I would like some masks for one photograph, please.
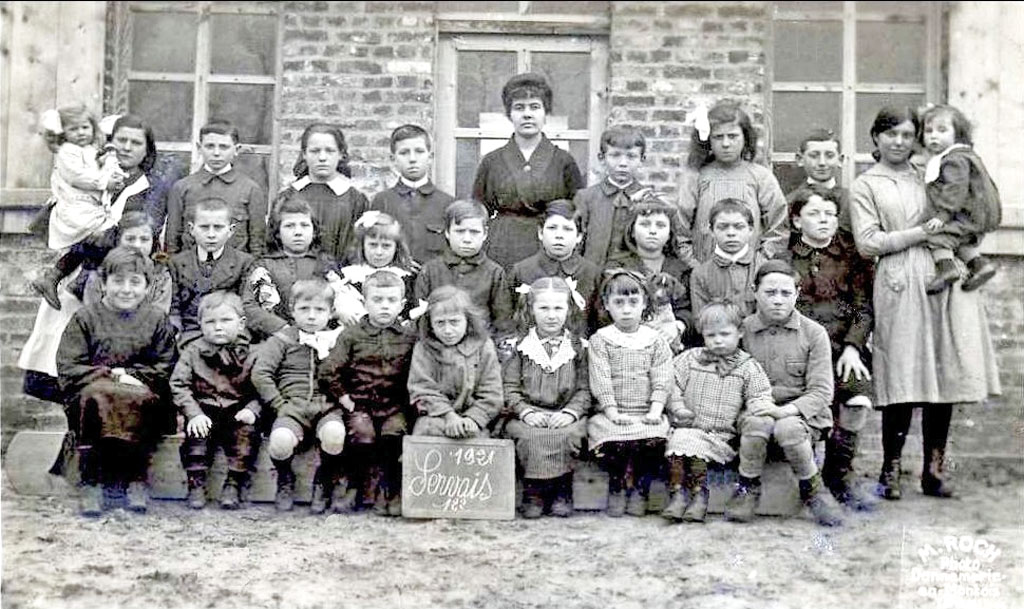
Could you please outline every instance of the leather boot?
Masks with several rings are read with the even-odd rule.
[[[682,521],[685,509],[690,502],[690,498],[687,483],[684,458],[679,456],[670,456],[668,459],[669,465],[668,488],[670,494],[668,503],[661,513],[662,517],[669,520]]]
[[[320,451],[319,462],[314,474],[310,508],[310,513],[316,515],[322,514],[327,510],[328,502],[332,495],[336,474],[336,456]]]
[[[137,480],[129,482],[127,492],[128,510],[138,513],[144,513],[148,510],[149,490],[149,486],[146,482]]]
[[[818,524],[825,526],[842,526],[842,520],[840,508],[831,495],[824,491],[824,487],[820,473],[816,473],[809,479],[799,481],[800,499],[809,507]]]
[[[978,256],[968,262],[968,268],[972,273],[962,284],[962,290],[966,292],[973,291],[977,289],[993,277],[997,271],[995,264],[983,256]]]
[[[544,502],[542,492],[542,481],[534,479],[524,478],[522,482],[523,486],[522,501],[522,514],[524,519],[535,519],[539,518],[543,515],[544,507]]]
[[[289,511],[293,509],[294,505],[294,496],[295,476],[292,466],[292,458],[282,460],[272,460],[277,473],[277,488],[275,498],[275,508],[279,511]]]
[[[229,469],[220,496],[220,508],[227,510],[237,510],[241,505],[241,489],[245,484],[245,480],[248,476],[247,472],[230,471]]]
[[[189,508],[199,510],[204,508],[207,502],[206,489],[206,484],[207,472],[204,470],[192,470],[187,472],[188,493],[187,498],[187,504]]]
[[[913,407],[907,404],[896,404],[885,407],[883,411],[882,424],[883,464],[878,483],[877,494],[888,500],[901,500],[901,456],[911,419]]]
[[[733,494],[728,503],[725,512],[725,516],[727,520],[738,522],[750,522],[753,518],[762,490],[760,477],[748,478],[740,475]]]
[[[691,501],[682,516],[682,520],[688,522],[704,522],[708,508],[709,490],[707,484],[707,463],[702,459],[692,457],[687,459],[689,472],[688,483]]]
[[[63,276],[57,266],[48,268],[40,275],[31,281],[30,286],[37,294],[43,298],[50,307],[56,310],[60,310],[62,306],[58,294],[58,285]]]
[[[960,273],[952,259],[942,259],[935,263],[935,277],[926,287],[926,293],[930,295],[941,293],[954,283],[960,278]]]
[[[858,434],[840,427],[836,427],[826,442],[826,452],[824,465],[821,474],[823,481],[836,500],[850,508],[857,511],[871,511],[877,507],[877,502],[873,497],[859,488],[853,479],[853,461],[856,454]]]
[[[572,473],[561,476],[552,482],[554,489],[554,496],[551,503],[550,513],[554,516],[562,518],[566,518],[571,516],[574,510],[572,500]]]
[[[922,491],[925,495],[940,498],[951,498],[955,496],[954,490],[945,478],[944,459],[950,421],[952,413],[952,406],[948,404],[936,404],[923,407],[922,418],[923,464],[921,481]]]

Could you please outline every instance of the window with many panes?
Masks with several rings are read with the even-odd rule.
[[[159,151],[179,157],[182,166],[194,169],[199,165],[195,144],[200,128],[210,119],[226,119],[238,126],[242,148],[235,166],[272,192],[276,191],[275,177],[277,133],[274,119],[279,71],[279,16],[275,2],[238,3],[234,2],[133,2],[111,3],[114,64],[110,106],[117,111],[129,111],[144,118],[157,136]]]
[[[793,164],[801,140],[812,128],[832,129],[838,135],[845,156],[841,181],[848,186],[855,175],[873,163],[870,126],[879,109],[887,105],[906,105],[917,107],[939,100],[941,94],[940,71],[940,2],[790,2],[774,2],[770,115],[771,155],[775,171],[787,191],[799,183],[803,173]]]

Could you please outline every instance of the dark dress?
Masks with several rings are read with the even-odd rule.
[[[473,197],[488,207],[494,217],[490,224],[487,251],[490,258],[507,269],[534,253],[540,248],[537,236],[538,222],[549,202],[559,199],[572,199],[576,191],[586,184],[572,156],[567,152],[554,146],[544,135],[540,142],[528,162],[523,156],[514,138],[501,148],[486,155],[479,164],[473,190]]]
[[[313,183],[305,176],[298,179],[279,193],[274,203],[272,211],[287,200],[298,199],[306,202],[316,216],[319,224],[322,252],[339,262],[345,260],[354,236],[354,223],[368,207],[369,203],[366,196],[351,186],[349,181],[341,175],[326,183]]]

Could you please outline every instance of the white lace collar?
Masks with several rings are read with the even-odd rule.
[[[346,193],[351,187],[351,180],[340,174],[323,184],[325,184],[336,196],[340,196]],[[299,192],[314,182],[307,175],[292,182],[291,187]]]
[[[553,372],[574,359],[576,354],[572,344],[570,331],[564,331],[559,348],[553,355],[549,356],[536,332],[536,328],[531,328],[528,334],[518,343],[517,350],[548,373]]]
[[[400,278],[404,279],[412,273],[395,266],[373,267],[367,264],[360,264],[346,266],[342,268],[342,276],[346,282],[360,284],[364,282],[367,277],[377,271],[387,271],[391,272]]]
[[[327,357],[334,346],[343,328],[340,327],[333,330],[323,330],[313,333],[309,333],[299,330],[298,333],[298,343],[312,348],[316,352],[318,360],[322,360]]]
[[[660,334],[655,330],[645,325],[641,325],[636,332],[630,333],[625,333],[620,330],[613,324],[612,324],[598,330],[597,334],[601,335],[604,339],[618,346],[633,349],[642,349],[646,348],[655,342],[660,338]]]

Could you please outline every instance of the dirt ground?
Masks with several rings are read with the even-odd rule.
[[[971,557],[971,547],[982,550],[979,573],[994,573],[999,583],[986,589],[1000,597],[982,602],[957,597],[946,607],[1007,609],[1024,606],[1024,494],[1018,480],[1006,485],[961,484],[964,499],[945,501],[924,498],[916,489],[872,515],[851,515],[842,529],[822,529],[805,516],[795,519],[763,518],[747,526],[728,523],[713,515],[706,525],[670,525],[657,517],[610,519],[601,514],[579,515],[568,520],[462,521],[385,519],[371,515],[311,517],[302,508],[281,517],[267,504],[232,513],[210,507],[197,513],[174,501],[156,501],[145,517],[115,509],[96,521],[79,518],[73,498],[17,496],[5,485],[2,495],[2,606],[6,608],[180,607],[249,608],[550,608],[788,608],[874,607],[923,609],[942,606],[916,596],[909,579],[924,547],[943,553],[943,540],[960,540],[959,558]]]

